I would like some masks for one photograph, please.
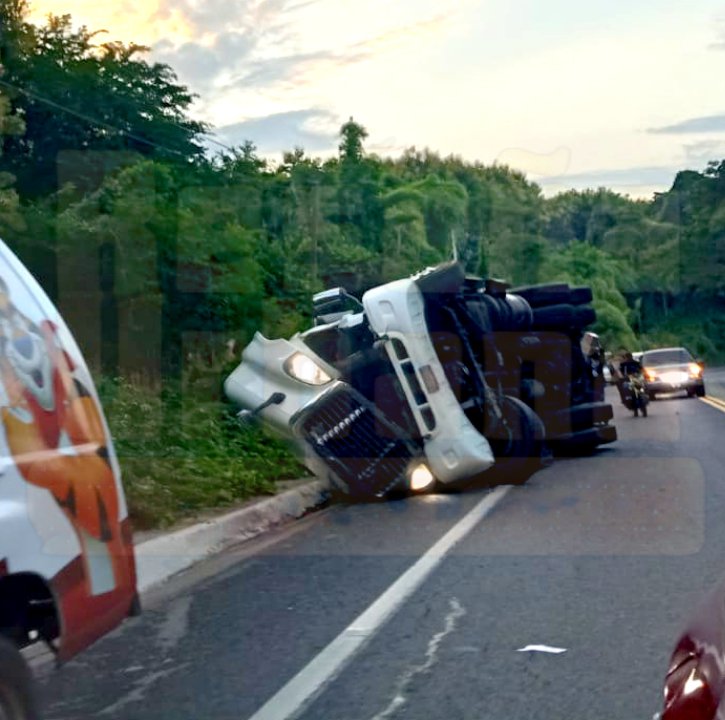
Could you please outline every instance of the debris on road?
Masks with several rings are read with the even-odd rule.
[[[561,648],[544,645],[535,645],[528,645],[525,647],[518,649],[517,652],[535,652],[551,654],[561,654],[567,652],[566,648]]]

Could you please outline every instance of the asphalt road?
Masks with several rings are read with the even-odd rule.
[[[629,720],[652,717],[660,708],[663,673],[677,632],[705,591],[725,576],[725,413],[696,399],[665,399],[652,403],[647,420],[618,410],[619,443],[593,457],[558,461],[520,487],[417,498],[395,503],[331,508],[256,542],[250,543],[176,579],[147,603],[146,611],[62,669],[40,677],[47,719],[104,717],[140,720],[241,720],[297,716],[309,720],[462,719],[491,720]],[[567,650],[559,654],[517,651],[533,643]],[[725,372],[711,371],[711,376],[725,385]]]
[[[713,368],[705,371],[704,377],[706,384],[706,390],[708,394],[719,398],[725,400],[725,368]]]

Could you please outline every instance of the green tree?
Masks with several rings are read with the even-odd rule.
[[[0,171],[0,236],[8,230],[21,230],[24,226],[21,215],[18,195],[14,189],[15,178],[12,174]],[[9,99],[0,92],[0,159],[2,159],[4,146],[6,137],[18,136],[24,132],[25,126],[21,118],[11,112]]]
[[[435,264],[447,256],[439,250],[432,247],[428,240],[424,215],[426,198],[419,188],[409,184],[389,190],[382,198],[384,209],[384,221],[382,263],[382,280],[390,281],[416,272],[427,266]]]
[[[629,321],[630,312],[622,291],[631,285],[632,278],[626,267],[605,252],[587,243],[574,242],[562,251],[549,254],[542,268],[542,279],[548,281],[568,282],[573,285],[590,285],[594,295],[593,305],[597,315],[597,320],[594,330],[600,334],[606,346],[617,348],[623,346],[631,349],[638,345]]]
[[[450,257],[464,236],[468,196],[464,187],[458,181],[445,179],[437,175],[431,174],[424,179],[414,183],[410,187],[421,196],[428,244],[445,257]]]
[[[49,17],[46,24],[37,27],[26,20],[28,8],[25,0],[0,0],[0,61],[3,70],[0,86],[8,93],[15,111],[22,116],[26,126],[25,132],[8,140],[0,168],[15,175],[21,197],[35,197],[59,188],[59,176],[87,189],[95,188],[108,171],[118,166],[119,159],[112,154],[101,157],[91,151],[130,151],[145,156],[180,162],[202,158],[203,149],[198,140],[207,127],[187,117],[194,96],[178,82],[172,68],[158,63],[149,64],[143,57],[148,49],[139,45],[114,42],[98,43],[98,35],[84,27],[74,31],[69,15]]]
[[[356,123],[351,116],[349,121],[342,126],[340,130],[341,141],[339,147],[339,155],[342,162],[354,163],[358,163],[362,162],[364,154],[363,142],[368,136],[367,130],[361,125]]]
[[[351,118],[340,130],[339,160],[327,164],[327,170],[338,174],[338,214],[331,219],[338,224],[347,240],[353,243],[359,243],[368,250],[377,253],[381,251],[381,238],[384,219],[379,194],[381,167],[375,158],[367,157],[364,152],[363,141],[367,136],[367,130]]]

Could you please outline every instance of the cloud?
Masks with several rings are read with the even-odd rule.
[[[564,176],[569,167],[571,160],[571,149],[561,146],[549,153],[537,153],[519,148],[509,148],[501,152],[496,159],[496,163],[520,170],[528,174],[539,176]]]
[[[261,153],[278,153],[299,146],[310,152],[328,151],[335,147],[339,122],[335,115],[319,108],[311,108],[273,114],[249,119],[219,128],[215,134],[217,138],[230,145],[240,145],[248,139],[255,144]]]
[[[215,34],[241,28],[253,32],[268,30],[288,23],[284,16],[299,9],[302,5],[291,0],[160,0],[156,18],[164,20],[176,13],[184,17],[193,32],[194,37],[201,37],[209,33]],[[309,0],[306,4],[314,3],[318,0]]]
[[[175,69],[181,80],[202,96],[212,89],[223,90],[280,86],[285,88],[291,83],[299,84],[403,46],[424,36],[438,31],[459,15],[461,7],[453,6],[450,12],[435,15],[413,22],[391,22],[386,30],[355,42],[347,41],[337,33],[311,33],[298,23],[306,9],[321,4],[323,0],[161,0],[157,14],[158,20],[168,20],[172,15],[183,19],[193,40],[180,45],[163,40],[154,47],[154,57]]]
[[[621,187],[619,188],[629,187],[633,188],[655,186],[669,187],[672,183],[677,172],[683,168],[672,166],[643,166],[639,167],[605,169],[579,173],[574,173],[548,177],[537,182],[542,185],[568,186],[576,188]]]
[[[719,39],[715,42],[708,45],[708,49],[713,50],[720,51],[725,50],[725,18],[721,17],[717,19],[716,23],[718,27],[718,33]]]
[[[369,57],[364,53],[360,52],[347,54],[328,51],[316,51],[318,52],[294,54],[255,61],[249,64],[244,73],[236,77],[230,84],[236,87],[250,87],[269,86],[280,83],[296,83],[313,72],[320,73],[326,70],[335,69],[356,63]]]
[[[432,18],[406,25],[402,25],[337,51],[327,50],[273,57],[255,61],[249,65],[245,73],[237,77],[232,84],[236,86],[267,86],[277,83],[296,83],[313,73],[318,75],[330,70],[342,68],[368,59],[381,52],[399,47],[412,40],[439,29],[451,20],[451,14],[442,14]]]
[[[265,45],[279,48],[289,36],[292,19],[291,14],[303,7],[319,1],[310,0],[295,3],[291,0],[172,0],[161,0],[156,16],[158,21],[164,21],[173,16],[182,17],[194,40],[178,45],[164,39],[154,47],[154,59],[169,65],[176,71],[182,81],[199,93],[207,93],[220,83],[220,79],[235,75],[246,75],[257,69],[258,62],[254,58]]]
[[[412,40],[437,31],[450,24],[455,15],[449,12],[440,14],[428,19],[414,23],[398,26],[378,35],[360,42],[353,45],[351,50],[364,52],[366,55],[396,48]]]
[[[212,88],[219,75],[229,66],[230,58],[234,58],[239,62],[249,57],[256,44],[256,38],[248,32],[229,31],[217,35],[210,45],[187,42],[175,48],[169,41],[160,42],[154,49],[154,59],[170,65],[184,82],[197,92],[204,92]]]
[[[704,167],[709,161],[721,159],[725,156],[725,140],[717,140],[710,139],[684,145],[683,148],[687,164],[691,166]]]
[[[172,16],[182,19],[189,31],[186,41],[170,39],[159,42],[153,49],[153,59],[165,63],[175,70],[181,82],[198,96],[194,109],[195,114],[214,125],[225,125],[219,134],[232,132],[234,143],[246,132],[260,133],[259,137],[250,137],[266,150],[269,145],[276,150],[298,143],[314,151],[334,147],[327,132],[317,133],[310,125],[312,116],[300,117],[294,107],[326,107],[335,100],[342,105],[350,105],[338,96],[318,89],[339,81],[345,69],[420,42],[423,37],[436,32],[460,16],[461,7],[471,0],[456,0],[449,13],[422,12],[418,5],[403,5],[388,13],[386,0],[374,0],[384,12],[370,13],[367,5],[360,0],[349,10],[330,0],[160,0],[158,15],[161,20]]]
[[[655,134],[682,134],[716,132],[725,132],[725,115],[713,115],[688,119],[672,125],[656,128],[650,128],[647,132]]]

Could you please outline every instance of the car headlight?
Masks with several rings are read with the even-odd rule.
[[[421,492],[431,487],[435,481],[435,478],[433,474],[426,464],[421,462],[410,469],[408,476],[410,490],[417,492]]]
[[[299,381],[311,385],[323,385],[331,381],[332,378],[313,360],[302,353],[297,352],[288,358],[284,365],[284,369],[290,376]]]
[[[701,376],[702,372],[702,367],[696,363],[688,363],[688,369],[691,377],[697,378]]]
[[[656,371],[650,368],[644,368],[644,372],[646,379],[647,380],[651,382],[656,381],[657,377],[657,375]]]

